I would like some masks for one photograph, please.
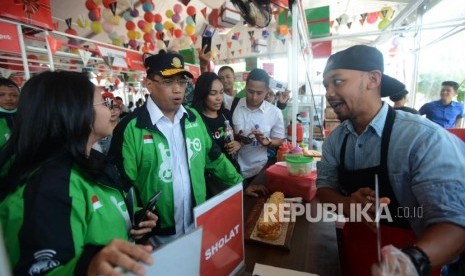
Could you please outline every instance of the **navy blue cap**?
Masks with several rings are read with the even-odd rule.
[[[147,71],[147,75],[154,73],[163,77],[170,77],[178,75],[183,75],[193,79],[193,75],[189,71],[185,70],[184,65],[184,60],[182,56],[178,54],[172,53],[162,53],[154,55],[147,57],[144,61],[144,65]]]
[[[381,97],[386,97],[397,94],[406,87],[403,83],[396,79],[384,74],[384,62],[382,53],[377,49],[373,47],[364,45],[356,45],[334,54],[329,57],[328,61],[323,73],[323,77],[330,71],[340,69],[345,69],[369,72],[374,70],[378,70],[382,72],[381,89]]]

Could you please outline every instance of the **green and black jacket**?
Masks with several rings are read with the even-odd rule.
[[[167,139],[157,127],[152,124],[146,103],[134,112],[126,116],[117,126],[113,134],[109,155],[119,162],[118,165],[123,175],[133,182],[140,206],[144,206],[154,194],[161,190],[162,194],[156,205],[156,210],[159,217],[155,231],[156,235],[171,235],[175,234],[172,172],[169,159],[171,155]],[[181,120],[181,126],[186,145],[186,154],[188,162],[193,202],[196,206],[206,201],[206,187],[204,175],[205,170],[209,171],[225,184],[232,186],[242,181],[242,177],[213,141],[199,113],[192,108],[186,107],[186,112]]]

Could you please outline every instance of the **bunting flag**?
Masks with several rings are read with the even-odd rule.
[[[50,35],[46,35],[48,36],[46,38],[50,48],[50,50],[53,56],[59,49],[60,49],[62,45],[62,41],[57,39]]]
[[[360,14],[361,17],[360,22],[362,26],[363,26],[368,15],[368,13],[364,13]]]
[[[330,23],[330,28],[333,28],[334,20],[331,20]]]
[[[72,18],[69,18],[65,19],[65,21],[68,27],[68,29],[71,29],[72,27]]]
[[[338,24],[339,26],[342,20],[342,18],[341,17],[337,17],[336,20]]]
[[[231,49],[232,45],[232,42],[230,41],[227,42],[228,49]]]
[[[91,52],[81,49],[78,49],[79,53],[80,56],[83,63],[84,68],[87,64],[92,54]]]
[[[204,18],[204,19],[208,19],[207,18],[206,12],[207,13],[206,7],[202,9],[201,8],[201,12]],[[195,19],[194,17],[194,21],[195,23]]]
[[[196,42],[198,38],[196,35],[194,35],[190,36],[191,39],[194,45],[195,45]]]
[[[236,51],[231,51],[231,55],[234,56],[235,52]]]
[[[163,41],[166,48],[167,46],[168,48],[168,46],[170,42],[170,40],[165,40]]]
[[[253,38],[254,34],[254,31],[248,31],[249,37],[252,38]]]
[[[221,44],[216,44],[216,46],[219,52],[221,49]]]
[[[385,18],[387,14],[388,10],[387,9],[383,9],[380,11],[383,18]]]
[[[352,24],[352,22],[349,22],[345,25],[347,25],[348,29],[350,29]]]
[[[104,56],[102,57],[106,65],[110,68],[112,68],[112,67],[114,60],[114,56]]]
[[[242,49],[239,49],[238,51],[240,56],[242,53]]]
[[[109,4],[109,6],[111,11],[113,15],[113,16],[117,16],[116,15],[117,2],[115,1]]]
[[[192,14],[194,15],[191,15],[191,19],[192,18],[194,23],[196,23],[196,14]],[[206,12],[206,7],[205,9],[205,14]],[[205,18],[205,15],[204,16]]]
[[[235,32],[234,35],[235,35],[238,40],[239,38],[241,33],[239,32]]]
[[[58,22],[53,22],[53,28],[56,32],[58,30],[59,26],[59,22],[57,21]]]
[[[128,68],[131,68],[133,63],[132,61],[132,57],[128,56],[125,58],[126,63],[128,66]],[[124,72],[123,74],[125,74]],[[125,80],[127,80],[126,78]]]
[[[8,79],[13,72],[13,71],[9,69],[3,68],[0,67],[0,74],[3,78],[7,78]]]

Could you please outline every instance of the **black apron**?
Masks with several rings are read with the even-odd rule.
[[[390,138],[396,114],[393,108],[389,107],[384,128],[382,133],[381,144],[381,152],[380,165],[374,167],[351,171],[345,170],[345,156],[348,133],[345,137],[341,147],[340,158],[340,165],[338,169],[338,174],[339,182],[345,195],[348,196],[363,187],[368,187],[375,191],[375,174],[378,174],[379,197],[387,197],[390,199],[389,210],[393,219],[393,223],[386,220],[381,220],[381,230],[382,246],[392,244],[398,248],[402,248],[415,242],[415,236],[406,218],[397,218],[396,215],[399,204],[390,183],[387,166],[387,157]],[[342,275],[358,276],[371,275],[371,265],[377,262],[376,239],[376,234],[364,224],[360,222],[346,222],[342,231],[342,242],[341,255]]]

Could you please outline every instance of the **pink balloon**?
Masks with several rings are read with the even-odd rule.
[[[179,4],[175,4],[173,7],[173,11],[178,14],[182,12],[182,6]]]
[[[144,30],[146,26],[146,21],[142,20],[139,20],[137,24],[138,27],[142,30]]]

